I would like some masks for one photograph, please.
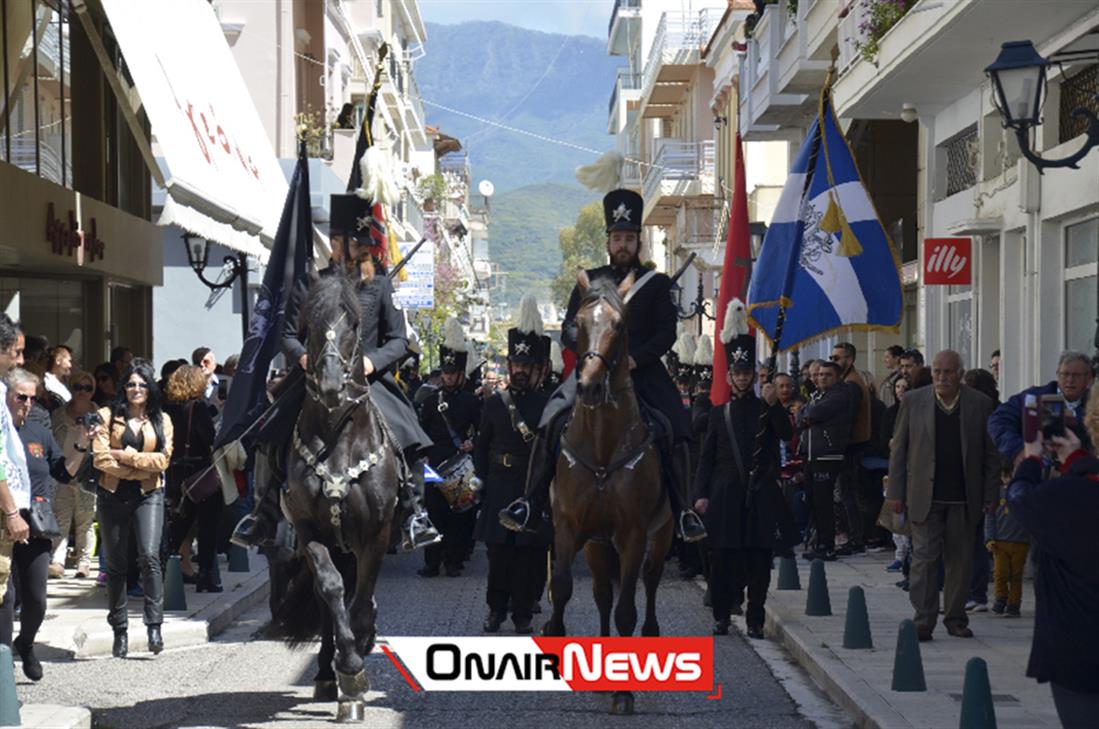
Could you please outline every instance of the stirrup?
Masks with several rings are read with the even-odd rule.
[[[428,546],[440,542],[443,538],[431,522],[426,513],[420,512],[411,516],[406,523],[402,531],[402,550],[411,552],[420,547]]]
[[[708,536],[705,526],[698,514],[692,510],[689,509],[681,511],[679,519],[679,528],[680,534],[683,540],[688,543],[698,542],[704,539]]]
[[[247,514],[237,524],[230,538],[231,543],[246,548],[261,546],[269,546],[274,543],[274,535],[269,533],[271,530],[265,530],[262,518],[254,514]]]
[[[529,503],[525,497],[520,497],[501,510],[498,514],[499,521],[502,526],[507,529],[514,532],[520,532],[530,531],[527,526],[530,520],[531,512],[532,511]]]

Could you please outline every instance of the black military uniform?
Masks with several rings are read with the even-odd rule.
[[[465,387],[464,376],[468,353],[445,345],[440,347],[440,356],[444,373],[463,372],[463,378],[453,390],[441,387],[422,402],[420,413],[420,422],[432,443],[427,454],[428,463],[435,469],[460,451],[461,443],[474,440],[481,417],[481,401]],[[471,531],[468,524],[474,517],[472,510],[461,513],[453,512],[438,488],[426,488],[424,500],[429,517],[443,537],[442,542],[428,546],[424,551],[425,565],[420,574],[425,577],[438,576],[440,565],[444,565],[448,576],[459,576],[467,550],[468,535]]]
[[[531,632],[532,609],[544,586],[548,550],[552,536],[547,524],[543,523],[537,533],[518,533],[505,528],[498,522],[497,513],[523,494],[535,430],[550,395],[532,384],[521,390],[511,387],[496,392],[486,401],[474,453],[475,472],[484,483],[480,517],[477,523],[476,538],[488,547],[489,571],[486,597],[490,612],[485,624],[485,632],[496,632],[506,616],[509,603],[516,632],[523,634]],[[542,348],[537,334],[513,328],[508,331],[508,360],[520,364],[536,364]]]
[[[628,312],[627,322],[629,354],[635,365],[630,374],[643,414],[660,413],[671,433],[660,433],[661,459],[674,508],[680,512],[680,524],[689,530],[692,542],[704,537],[704,529],[686,502],[688,456],[685,446],[690,434],[689,417],[680,400],[677,389],[661,359],[675,342],[678,318],[671,294],[671,280],[667,275],[644,268],[635,260],[634,265],[625,271],[608,265],[587,271],[589,279],[608,278],[619,284],[632,272],[636,281],[628,294]],[[562,416],[572,411],[577,395],[576,371],[555,390],[544,410],[541,424],[546,444],[537,448],[533,457],[535,461],[526,495],[531,504],[519,500],[499,515],[507,528],[522,528],[528,524],[530,511],[545,508],[555,460],[553,456],[566,418]],[[639,195],[629,190],[614,190],[605,196],[603,202],[607,233],[618,231],[640,232],[643,201]],[[573,289],[562,326],[562,345],[575,352],[578,328],[575,320],[582,297],[578,286]]]
[[[360,336],[362,354],[373,363],[374,370],[368,377],[371,399],[377,406],[397,441],[410,468],[399,490],[400,518],[413,520],[405,524],[405,547],[410,548],[435,541],[439,537],[423,513],[419,497],[423,482],[422,455],[431,442],[417,420],[413,407],[394,378],[398,364],[408,353],[408,336],[404,318],[394,298],[394,288],[384,269],[385,249],[368,248],[378,270],[372,280],[356,280],[356,294],[361,307]],[[343,266],[334,263],[322,271],[312,273],[308,281],[297,282],[288,299],[283,327],[281,349],[291,369],[279,394],[277,412],[261,429],[258,440],[274,450],[284,450],[290,439],[305,397],[305,377],[299,361],[306,352],[304,323],[299,321],[310,284],[319,276],[345,275]],[[251,546],[270,538],[280,517],[276,490],[270,488],[270,480],[284,480],[277,462],[274,475],[266,473],[270,458],[257,463],[254,511],[240,521],[233,535],[233,542]],[[330,195],[330,228],[332,232],[355,238],[363,245],[368,241],[369,218],[372,214],[370,202],[352,194]],[[351,256],[349,247],[344,258]]]
[[[779,466],[779,440],[792,438],[793,429],[787,414],[780,404],[768,405],[749,388],[747,392],[733,397],[731,401],[711,411],[695,483],[695,497],[710,500],[704,516],[712,548],[710,563],[710,588],[716,634],[726,634],[737,597],[746,587],[748,600],[746,620],[750,637],[762,637],[766,592],[769,584],[776,529],[781,517],[781,493],[777,484]],[[755,370],[754,337],[743,333],[726,343],[727,359],[732,369]],[[749,478],[760,415],[765,408],[768,415],[758,478],[748,507]]]

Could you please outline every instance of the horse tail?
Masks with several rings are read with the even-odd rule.
[[[314,576],[303,555],[295,554],[288,562],[286,570],[289,581],[285,594],[273,614],[268,633],[271,637],[282,639],[292,648],[299,648],[315,639],[321,633],[325,608],[316,592]]]

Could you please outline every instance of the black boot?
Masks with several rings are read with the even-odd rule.
[[[148,646],[149,650],[155,655],[160,653],[164,647],[164,643],[161,634],[161,626],[157,624],[147,625]]]
[[[34,650],[33,643],[24,642],[20,638],[16,638],[12,643],[12,647],[21,658],[23,671],[27,678],[36,682],[40,680],[43,676],[43,671],[41,663],[34,654]]]
[[[238,523],[231,537],[231,542],[245,548],[273,545],[280,517],[278,484],[286,477],[282,469],[278,468],[277,457],[268,455],[256,458],[256,477],[254,481],[253,510]]]
[[[487,633],[494,633],[498,632],[502,624],[506,618],[506,613],[501,611],[490,611],[483,624],[483,631]]]
[[[207,572],[199,571],[196,581],[196,592],[223,593],[223,588],[215,573],[211,572]]]
[[[442,541],[442,536],[434,526],[422,504],[423,478],[423,460],[413,460],[406,473],[402,474],[399,496],[399,505],[400,513],[408,515],[402,526],[402,548],[407,552]]]
[[[499,513],[499,520],[502,526],[512,531],[533,533],[537,531],[534,526],[537,522],[531,519],[540,517],[548,497],[549,489],[553,479],[556,465],[548,438],[541,435],[535,438],[530,459],[530,467],[524,496],[514,501]]]
[[[126,630],[122,630],[120,631],[115,631],[112,649],[112,655],[117,658],[126,658],[128,651],[128,635]]]

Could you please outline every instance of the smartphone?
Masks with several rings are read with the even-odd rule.
[[[1055,436],[1063,437],[1065,433],[1066,405],[1063,395],[1058,394],[1042,395],[1040,403],[1041,432],[1046,440]]]
[[[1036,394],[1031,393],[1026,395],[1024,399],[1023,410],[1023,434],[1024,442],[1031,443],[1038,439],[1040,420],[1038,398]]]

